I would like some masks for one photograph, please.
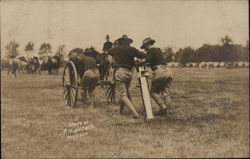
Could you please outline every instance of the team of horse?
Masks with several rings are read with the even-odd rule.
[[[52,56],[54,57],[48,56],[41,58],[39,58],[35,56],[30,58],[26,58],[22,56],[23,57],[15,58],[10,58],[8,62],[3,66],[1,67],[5,67],[8,69],[8,73],[11,72],[12,72],[13,75],[16,74],[17,70],[19,73],[25,73],[36,74],[34,73],[42,74],[46,74],[46,71],[48,75],[57,74],[59,73],[59,68],[61,67],[62,63],[59,57],[57,56]]]

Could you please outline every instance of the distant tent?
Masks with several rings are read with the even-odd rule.
[[[198,64],[199,68],[204,68],[206,65],[206,63],[204,62],[202,62]]]
[[[244,62],[244,66],[247,67],[249,67],[249,62]]]
[[[244,66],[244,62],[237,62],[237,66],[239,67],[243,67]]]
[[[168,62],[170,63],[167,63],[168,68],[169,67],[173,67],[173,63],[172,62]]]
[[[213,62],[213,67],[218,67],[219,66],[219,62]]]
[[[219,65],[220,67],[224,67],[225,66],[225,62],[220,62]]]
[[[186,67],[191,67],[193,65],[190,63],[185,64]]]
[[[174,62],[173,65],[174,67],[178,67],[180,64],[176,62]]]
[[[237,62],[233,62],[232,65],[233,67],[237,67],[238,66]]]
[[[191,67],[197,67],[198,65],[199,64],[194,62],[190,64],[193,66]]]

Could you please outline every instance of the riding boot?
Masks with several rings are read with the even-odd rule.
[[[132,113],[134,118],[138,118],[139,116],[139,115],[135,109],[132,103],[127,96],[126,96],[121,99],[121,105],[123,103],[130,109]]]
[[[160,95],[159,95],[156,93],[151,93],[151,95],[158,105],[160,106],[161,110],[166,110],[167,108],[167,107],[164,102]]]

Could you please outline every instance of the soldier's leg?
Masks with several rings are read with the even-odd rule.
[[[160,91],[161,93],[163,86],[164,88],[163,84],[163,80],[165,79],[157,78],[152,80],[151,89],[151,94],[152,98],[153,98],[160,108],[162,110],[166,110],[167,106],[165,104],[163,99],[160,94]]]
[[[163,91],[162,92],[164,100],[165,105],[167,105],[167,107],[170,107],[171,103],[170,93],[172,81],[172,79],[170,78],[168,79]]]
[[[130,72],[125,70],[120,70],[122,71],[117,70],[115,75],[116,83],[116,87],[118,91],[120,98],[119,103],[120,101],[120,111],[122,111],[125,104],[129,109],[130,109],[132,113],[135,118],[138,118],[139,116],[132,103],[128,97],[128,92],[127,90],[129,86],[129,84],[132,79],[132,73],[130,76]]]
[[[133,115],[133,117],[138,118],[139,116],[139,115],[135,109],[132,103],[127,96],[123,96],[121,99],[121,102],[127,106],[131,111]]]
[[[127,95],[127,96],[131,102],[132,100],[129,90],[130,85],[131,81],[125,84]],[[121,115],[124,109],[125,104],[123,103],[121,103],[119,112]]]
[[[168,68],[166,68],[165,71],[165,75],[167,78],[166,83],[165,81],[163,92],[162,90],[165,105],[167,105],[168,109],[170,108],[171,100],[170,95],[171,89],[173,78],[172,71]]]
[[[96,105],[95,100],[95,96],[94,91],[96,87],[98,80],[99,79],[92,79],[90,83],[89,84],[88,91],[89,93],[90,105],[93,109]]]
[[[84,106],[87,104],[87,88],[83,88],[81,93],[82,101],[82,102]]]
[[[126,88],[127,95],[130,100],[132,100],[129,89],[131,81],[129,81],[129,82],[125,84]]]
[[[95,96],[94,91],[90,91],[92,92],[89,92],[90,106],[92,108],[96,107],[95,106]]]
[[[167,106],[166,106],[164,101],[159,93],[151,93],[151,95],[155,101],[159,106],[162,110],[166,110]]]
[[[87,82],[88,82],[84,76],[82,79],[82,90],[81,94],[82,98],[82,102],[84,106],[87,105],[87,96],[88,86]]]

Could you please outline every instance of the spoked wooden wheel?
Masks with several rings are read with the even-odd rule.
[[[63,80],[62,78],[63,85],[64,91],[63,89],[64,100],[65,104],[70,107],[75,107],[77,99],[78,91],[78,81],[77,72],[74,63],[71,61],[69,61],[65,66],[63,72]]]
[[[106,97],[109,103],[113,104],[117,104],[119,99],[119,95],[117,89],[116,90],[116,85],[114,84],[110,84],[109,86],[108,84],[108,89],[106,91]]]

